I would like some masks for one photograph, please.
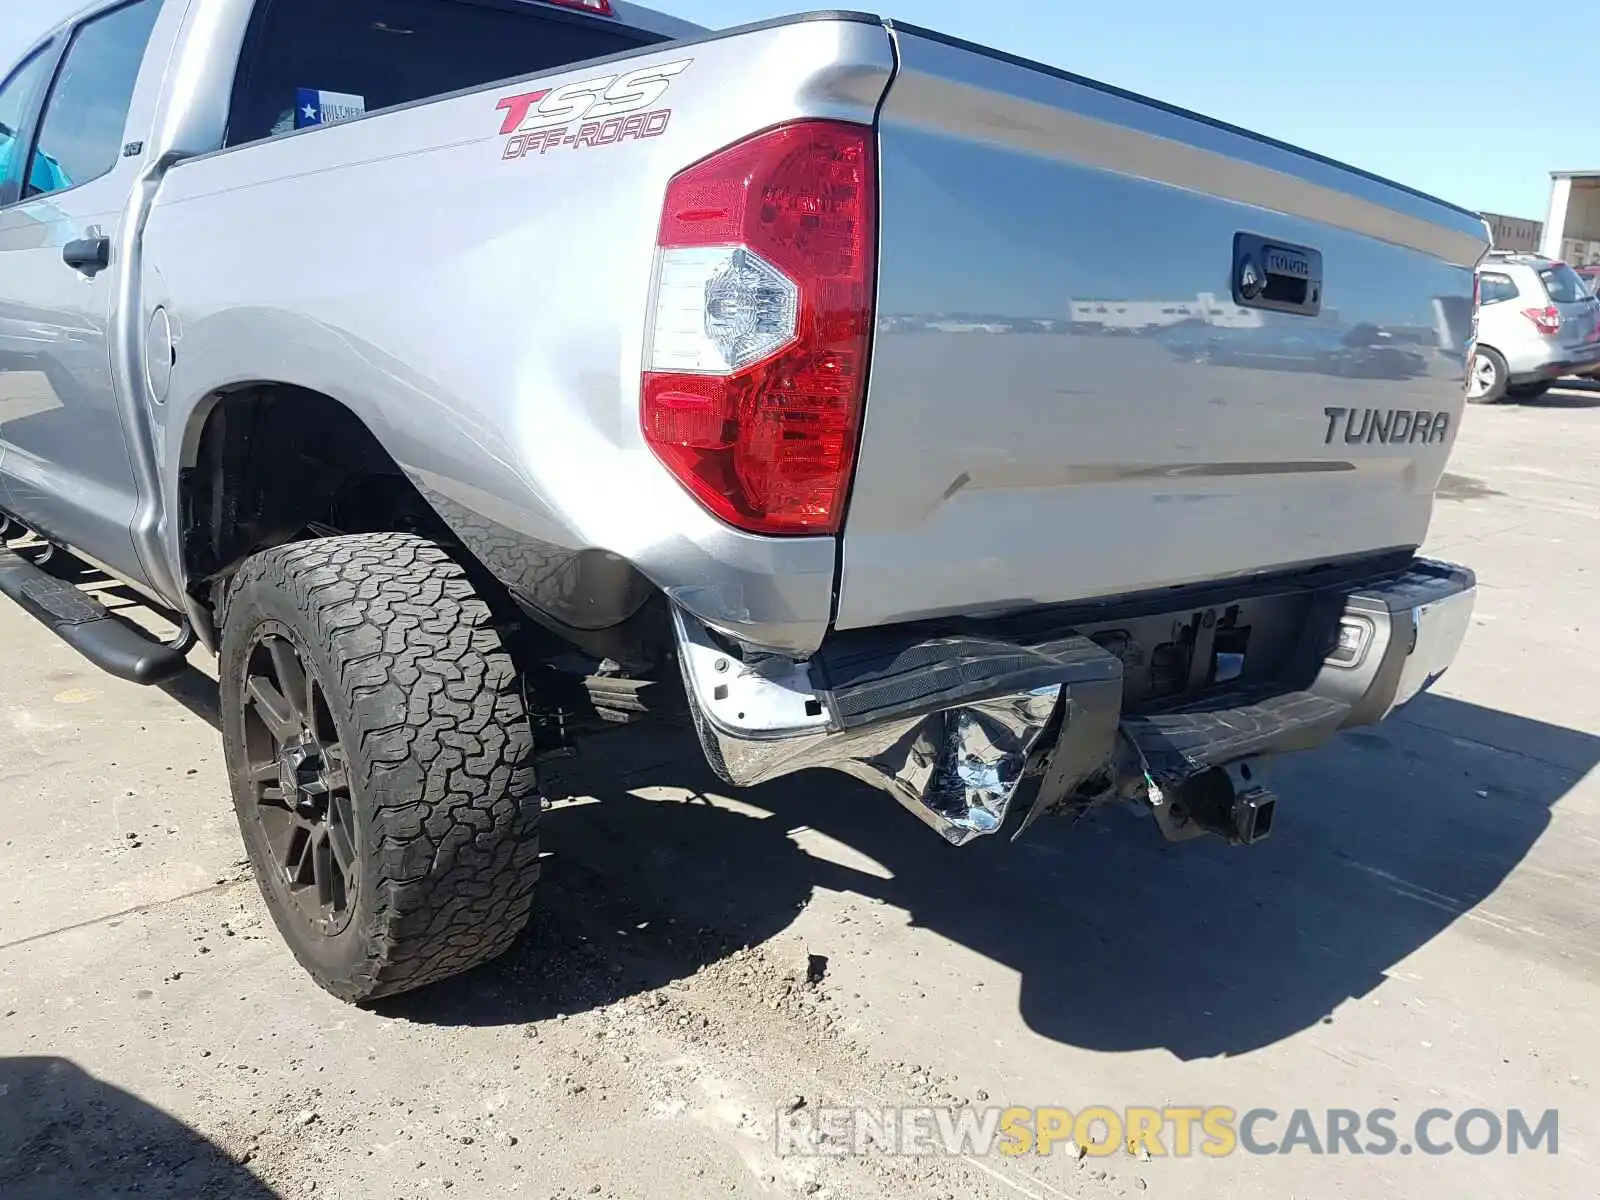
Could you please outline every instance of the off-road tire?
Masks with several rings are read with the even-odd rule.
[[[223,606],[220,689],[225,754],[238,817],[255,874],[273,918],[298,960],[324,989],[358,1004],[418,988],[490,961],[510,947],[529,919],[539,864],[538,827],[542,804],[535,778],[533,739],[520,678],[491,615],[461,566],[437,545],[416,536],[388,532],[299,542],[268,550],[244,562],[227,590]],[[296,645],[308,673],[317,676],[347,761],[357,867],[347,925],[330,935],[298,909],[263,831],[250,778],[244,734],[245,680],[252,646],[265,625]]]

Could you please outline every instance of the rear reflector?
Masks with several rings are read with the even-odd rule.
[[[838,122],[807,121],[772,129],[722,151],[677,175],[669,185],[660,229],[655,306],[643,384],[641,413],[644,436],[659,459],[708,510],[736,527],[766,534],[830,534],[838,532],[855,460],[873,308],[876,179],[870,129]]]

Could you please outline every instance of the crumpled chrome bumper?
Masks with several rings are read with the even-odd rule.
[[[739,657],[694,618],[674,607],[680,666],[697,731],[712,769],[735,786],[753,786],[812,766],[839,770],[885,790],[953,845],[999,830],[1025,780],[1038,775],[1042,812],[1106,769],[1124,745],[1154,780],[1167,787],[1245,759],[1308,748],[1342,728],[1375,723],[1431,686],[1454,660],[1471,622],[1476,582],[1470,570],[1416,559],[1408,568],[1356,584],[1285,589],[1283,599],[1306,623],[1273,682],[1251,677],[1230,692],[1223,682],[1242,667],[1219,653],[1213,685],[1182,705],[1123,713],[1125,661],[1094,640],[1094,626],[1055,628],[1025,640],[954,636],[886,643],[864,658],[799,662],[779,656]]]
[[[1115,678],[1121,672],[1118,661],[1077,639],[1065,647],[980,646],[969,658],[965,675],[982,674],[1003,658],[1006,672],[957,704],[896,714],[851,728],[830,708],[827,690],[811,677],[811,665],[773,657],[746,664],[721,649],[695,619],[675,610],[680,662],[696,725],[710,764],[729,782],[748,787],[809,767],[827,767],[847,773],[888,792],[954,846],[999,829],[1060,708],[1064,686]]]

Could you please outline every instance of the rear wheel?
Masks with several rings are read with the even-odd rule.
[[[1506,395],[1509,379],[1509,372],[1505,359],[1493,348],[1480,346],[1474,352],[1469,368],[1466,397],[1468,402],[1476,404],[1491,404],[1500,402]]]
[[[537,832],[541,803],[534,777],[532,735],[518,675],[489,612],[460,567],[438,546],[408,534],[373,534],[300,542],[269,550],[246,561],[230,586],[223,621],[220,688],[225,753],[238,819],[259,885],[282,936],[320,986],[355,1003],[407,991],[469,969],[504,952],[527,923],[538,869]]]

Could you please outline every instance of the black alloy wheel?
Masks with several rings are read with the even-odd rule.
[[[307,665],[287,628],[270,621],[256,629],[246,660],[243,686],[245,742],[256,816],[273,859],[300,914],[326,937],[339,934],[350,921],[360,871],[348,756],[337,732],[321,683]]]

